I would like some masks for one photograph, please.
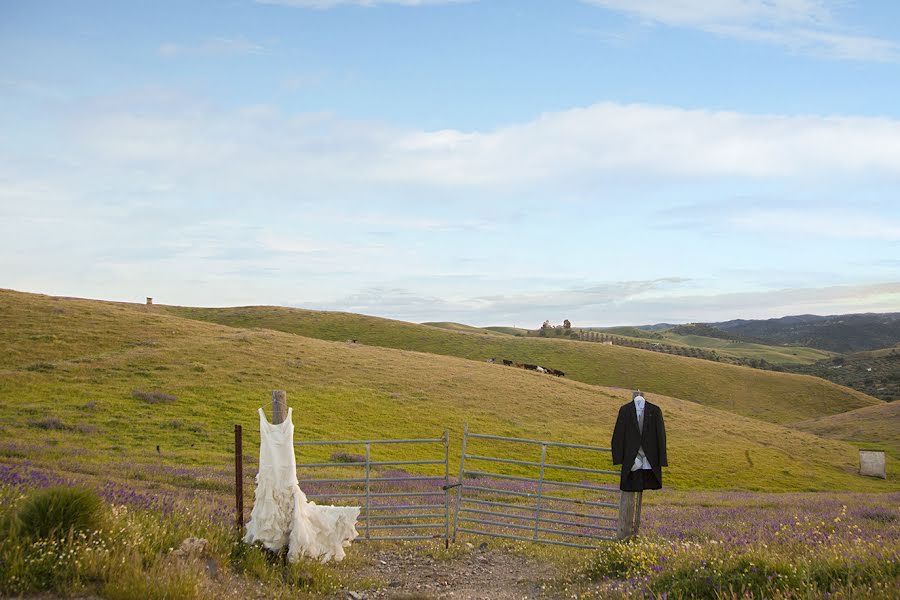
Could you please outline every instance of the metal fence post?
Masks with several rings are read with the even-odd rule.
[[[540,518],[540,513],[542,505],[542,490],[544,478],[544,472],[546,461],[546,452],[547,448],[546,444],[541,444],[541,460],[538,484],[537,487],[537,505],[535,511],[535,518],[533,539],[536,541],[538,538]]]
[[[453,541],[456,542],[456,537],[461,499],[462,491],[464,484],[464,475],[467,439],[468,435],[468,424],[465,422],[461,453],[460,474],[457,489],[457,494],[454,521]]]
[[[444,489],[445,521],[445,549],[449,549],[449,493],[449,431],[445,429],[444,433],[445,463]]]
[[[371,518],[370,495],[370,444],[366,442],[365,449],[365,463],[366,461],[365,470],[365,498],[366,518],[365,535],[366,539],[369,539],[370,535],[369,527]]]
[[[243,461],[242,446],[242,426],[238,424],[234,424],[235,444],[235,509],[236,527],[239,537],[241,537],[243,526],[243,470],[242,465]]]

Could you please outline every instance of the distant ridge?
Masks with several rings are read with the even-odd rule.
[[[739,319],[709,324],[721,330],[746,337],[760,339],[772,344],[787,344],[804,346],[840,353],[856,352],[891,347],[900,343],[900,313],[867,313],[821,316],[804,314],[764,320],[749,320]]]

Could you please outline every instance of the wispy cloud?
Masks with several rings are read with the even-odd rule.
[[[805,178],[824,179],[852,176],[897,177],[900,173],[900,120],[874,117],[758,115],[721,111],[687,110],[670,106],[604,103],[541,115],[533,120],[489,131],[417,130],[398,128],[385,123],[350,121],[326,114],[285,115],[266,107],[223,114],[169,112],[156,114],[106,109],[80,123],[81,147],[109,164],[153,164],[156,173],[185,173],[218,181],[240,175],[244,180],[285,186],[288,190],[301,180],[307,185],[322,182],[414,183],[431,186],[462,185],[527,185],[542,181],[587,181],[626,177],[681,179],[736,177],[755,179]]]
[[[717,35],[755,42],[781,46],[793,52],[837,59],[894,62],[900,60],[900,45],[896,40],[886,39],[849,32],[839,24],[832,7],[834,3],[814,0],[581,0],[586,3],[621,12],[650,23],[656,23],[668,26],[696,29]]]
[[[818,236],[849,239],[867,239],[900,242],[900,222],[871,215],[839,211],[816,212],[786,209],[756,210],[735,214],[729,218],[730,224],[739,229],[756,232],[806,236]]]
[[[696,294],[687,293],[690,279],[672,277],[654,280],[598,283],[588,287],[552,290],[522,294],[498,295],[486,297],[452,297],[421,294],[401,287],[376,287],[364,289],[349,296],[319,305],[324,308],[382,315],[409,321],[452,320],[478,325],[504,324],[537,327],[545,318],[557,323],[567,318],[576,326],[638,324],[666,321],[675,323],[725,320],[733,318],[765,318],[806,313],[829,314],[874,311],[894,311],[900,304],[900,282],[837,286],[769,289],[751,292]]]
[[[262,54],[267,52],[267,48],[262,44],[248,39],[242,36],[233,37],[213,37],[194,45],[169,42],[161,44],[158,49],[160,55],[170,58],[182,56],[198,56],[209,57]]]
[[[381,5],[393,5],[413,7],[472,2],[479,0],[256,0],[257,3],[264,4],[289,6],[305,8],[324,9],[332,8],[343,5],[367,7],[375,7]]]

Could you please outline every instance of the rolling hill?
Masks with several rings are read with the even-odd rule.
[[[498,331],[494,329],[485,328],[481,328],[460,323],[450,322],[426,322],[421,325],[440,328],[455,331],[459,331],[471,333],[475,333],[485,335],[513,335],[503,331]]]
[[[642,389],[658,394],[677,397],[775,423],[789,423],[880,403],[877,399],[814,377],[766,371],[631,348],[553,338],[501,336],[455,331],[348,313],[316,311],[277,307],[201,308],[166,306],[154,306],[155,310],[182,317],[242,328],[256,327],[333,341],[356,339],[365,344],[452,356],[482,361],[492,357],[537,364],[565,371],[568,378],[590,384]]]
[[[789,344],[803,346],[841,353],[864,351],[894,346],[900,343],[900,313],[866,313],[825,316],[809,315],[789,316],[775,319],[761,320],[735,320],[709,324],[717,328],[733,334],[762,339],[771,344]]]
[[[858,409],[844,413],[812,419],[794,424],[792,427],[824,437],[852,442],[861,446],[889,451],[895,459],[900,459],[900,402],[891,402]]]
[[[10,460],[43,459],[73,471],[90,464],[111,467],[110,475],[126,478],[142,464],[187,465],[230,465],[233,423],[244,423],[248,436],[244,446],[253,453],[256,407],[267,404],[270,389],[285,389],[294,411],[298,436],[317,439],[432,436],[449,427],[456,445],[464,421],[473,429],[503,435],[606,444],[618,407],[629,398],[628,392],[460,358],[313,338],[269,330],[236,328],[180,317],[154,307],[51,297],[2,291],[0,295],[0,342],[6,351],[0,361],[0,456]],[[653,394],[665,412],[669,439],[668,485],[679,488],[718,488],[783,490],[825,489],[892,490],[897,484],[854,476],[856,453],[853,446],[680,399]],[[385,452],[384,458],[416,457],[396,445]],[[134,392],[160,392],[158,403]],[[489,336],[453,333],[481,340]],[[797,464],[797,452],[809,458]]]
[[[886,401],[900,400],[900,348],[887,348],[838,356],[806,365],[793,365],[788,368],[793,372],[814,375],[841,385],[847,386]]]

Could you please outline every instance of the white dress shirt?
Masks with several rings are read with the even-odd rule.
[[[648,470],[652,468],[644,452],[642,447],[640,447],[634,461],[631,471],[641,470],[644,469]],[[645,397],[638,395],[634,399],[639,427],[642,431],[645,403]]]

